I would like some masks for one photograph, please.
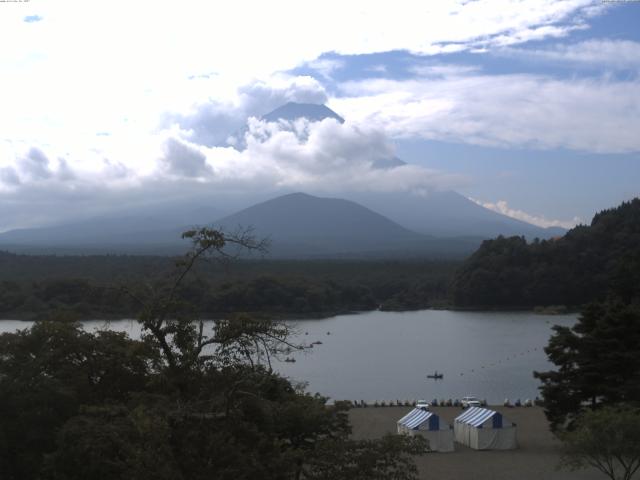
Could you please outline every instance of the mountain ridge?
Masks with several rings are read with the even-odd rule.
[[[413,243],[428,239],[434,245],[439,240],[453,237],[470,239],[478,244],[482,238],[493,238],[499,235],[548,238],[560,235],[565,231],[558,229],[546,229],[488,210],[456,192],[450,191],[436,192],[419,195],[408,192],[382,193],[345,192],[340,199],[324,199],[335,204],[338,212],[345,204],[335,203],[339,200],[354,202],[395,225],[387,227],[415,250]],[[70,249],[77,247],[99,249],[107,245],[115,247],[118,252],[144,249],[153,247],[170,251],[184,248],[185,243],[177,240],[181,232],[196,224],[207,224],[234,216],[210,215],[175,215],[167,218],[168,204],[163,208],[141,210],[135,215],[124,214],[119,217],[103,217],[49,227],[16,230],[0,233],[0,247],[10,245],[12,249],[27,247],[33,248],[50,247]],[[319,104],[289,102],[261,117],[267,121],[291,121],[304,117],[316,122],[331,117],[342,124],[346,120],[325,105]],[[325,223],[325,231],[315,229],[310,223],[305,226],[306,233],[315,232],[315,240],[310,234],[304,238],[306,247],[311,250],[318,249],[317,244],[322,240],[327,244],[333,242],[333,251],[342,251],[332,230],[349,230],[354,240],[358,238],[362,246],[372,246],[371,242],[353,229],[353,222],[338,226]],[[265,198],[248,191],[243,197],[224,202],[227,212],[239,212],[257,205]],[[406,163],[396,157],[374,162],[373,167],[381,170],[402,167]],[[284,239],[281,233],[287,230],[275,228],[282,244],[291,243],[291,239]],[[342,236],[342,243],[353,245],[348,250],[353,253],[356,242]],[[211,212],[202,202],[190,206]],[[208,203],[220,205],[213,194]],[[309,199],[298,191],[298,201]],[[257,215],[254,220],[259,224],[264,219]],[[281,215],[271,210],[271,217]],[[301,252],[305,249],[298,244],[297,251]]]
[[[430,253],[447,254],[446,250],[459,253],[460,245],[446,249],[433,239],[405,228],[380,214],[352,201],[339,198],[316,197],[302,192],[298,192],[280,196],[249,207],[216,222],[223,230],[233,230],[239,227],[251,226],[258,237],[267,236],[271,241],[271,252],[274,257],[302,256],[306,257],[329,256],[354,256],[364,255],[397,256],[416,255]],[[462,249],[470,253],[471,247],[465,249],[471,242],[465,241]]]

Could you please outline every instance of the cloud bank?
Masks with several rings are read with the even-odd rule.
[[[222,201],[239,193],[246,199],[258,195],[268,196],[301,190],[312,193],[340,195],[350,192],[406,192],[419,194],[436,189],[449,189],[468,182],[465,177],[413,165],[395,163],[395,149],[383,131],[349,122],[342,123],[330,118],[315,122],[307,120],[268,122],[251,116],[244,137],[245,149],[238,150],[230,146],[209,146],[194,142],[192,132],[175,128],[155,137],[156,144],[149,151],[158,153],[155,158],[145,160],[153,167],[144,173],[130,169],[120,162],[104,159],[99,170],[82,170],[79,162],[73,166],[66,159],[59,159],[57,169],[50,168],[47,155],[39,149],[31,148],[23,157],[18,174],[11,166],[0,170],[0,196],[10,205],[24,204],[20,216],[7,211],[0,229],[5,230],[25,221],[24,210],[37,211],[24,226],[34,225],[46,219],[50,222],[80,212],[85,216],[99,215],[108,210],[106,199],[110,198],[122,209],[141,201],[148,203],[201,198],[203,202]],[[48,205],[57,205],[57,210]]]
[[[98,214],[111,208],[193,196],[293,189],[337,193],[341,190],[418,192],[436,188],[452,188],[469,179],[412,165],[394,165],[392,139],[413,137],[509,147],[566,148],[597,152],[638,152],[640,86],[634,81],[613,81],[605,78],[570,81],[531,75],[485,75],[475,66],[416,67],[412,80],[363,80],[325,90],[334,72],[348,67],[342,60],[317,60],[324,53],[356,55],[403,50],[424,56],[453,52],[514,51],[530,40],[559,39],[588,26],[589,19],[608,8],[598,0],[496,0],[419,2],[327,1],[319,9],[295,0],[272,3],[241,0],[236,2],[30,3],[19,9],[8,9],[0,18],[0,42],[13,48],[0,49],[0,73],[4,81],[0,94],[0,227],[33,225],[79,214]],[[266,125],[259,116],[289,101],[327,104],[349,120],[342,126],[330,120],[311,124]],[[582,45],[530,53],[546,60],[559,56],[575,62],[597,61],[596,45]],[[317,79],[283,73],[305,64],[321,73]],[[246,128],[244,151],[227,147],[228,137]],[[618,42],[606,48],[624,47],[629,65],[636,47]],[[370,68],[384,74],[384,64]]]
[[[344,97],[334,99],[331,104],[355,121],[371,124],[397,138],[417,138],[502,147],[554,149],[562,148],[595,153],[624,153],[640,151],[640,137],[636,134],[640,129],[640,82],[634,80],[611,80],[607,78],[584,78],[558,79],[544,75],[520,74],[491,75],[459,72],[454,70],[454,74],[425,75],[406,80],[372,79],[346,83],[340,87]]]
[[[636,41],[604,38],[587,40],[582,42],[566,44],[557,44],[547,48],[511,48],[497,49],[492,52],[493,55],[542,62],[553,62],[558,65],[571,67],[580,66],[600,69],[629,69],[638,72],[640,68],[640,43]]]
[[[496,202],[484,202],[469,197],[470,200],[483,207],[496,212],[510,217],[519,220],[544,228],[553,227],[561,227],[567,229],[572,228],[579,224],[584,223],[583,219],[576,217],[570,220],[563,220],[549,219],[542,215],[536,215],[528,213],[518,209],[511,208],[505,200],[500,200]]]

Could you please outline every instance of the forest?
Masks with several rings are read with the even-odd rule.
[[[640,199],[597,214],[589,226],[578,226],[561,239],[528,243],[518,236],[487,241],[464,264],[428,261],[226,261],[222,246],[235,240],[252,248],[252,238],[233,239],[221,232],[205,230],[185,232],[195,245],[183,258],[126,256],[38,257],[0,253],[0,309],[3,317],[43,319],[22,332],[0,334],[0,413],[0,464],[7,479],[111,479],[204,478],[347,479],[417,478],[412,456],[425,451],[425,443],[396,436],[369,441],[352,441],[344,403],[326,407],[323,396],[312,395],[272,371],[269,358],[299,347],[290,343],[286,323],[271,320],[289,315],[327,315],[341,311],[438,307],[524,308],[540,305],[568,305],[582,311],[574,327],[557,327],[545,351],[557,369],[534,374],[541,382],[544,409],[553,431],[564,441],[572,462],[585,462],[585,443],[592,425],[623,413],[636,422],[638,418],[640,313]],[[127,316],[138,318],[144,332],[138,341],[113,331],[85,332],[78,320]],[[202,318],[219,318],[211,332],[205,331]],[[636,463],[637,449],[625,455]],[[205,263],[207,251],[215,254]]]
[[[562,306],[561,311],[576,310],[591,301],[604,299],[613,287],[628,298],[637,296],[640,288],[640,200],[636,199],[595,215],[590,225],[579,225],[560,238],[527,242],[523,237],[501,237],[483,242],[479,249],[464,262],[422,259],[384,260],[267,260],[256,256],[232,261],[203,262],[195,268],[191,277],[181,285],[181,295],[193,305],[202,317],[211,318],[239,311],[284,318],[290,317],[305,318],[376,309],[402,311],[428,308],[531,309],[537,307]],[[173,268],[178,257],[113,255],[76,256],[34,256],[0,252],[0,318],[35,319],[56,312],[79,318],[134,318],[139,313],[128,292],[144,290],[148,284],[162,278]]]
[[[71,317],[35,322],[30,328],[0,335],[0,471],[3,480],[66,480],[251,479],[298,480],[383,479],[414,480],[418,471],[411,457],[427,450],[424,439],[394,436],[373,440],[352,440],[347,415],[348,404],[326,405],[327,398],[310,394],[272,370],[270,358],[302,346],[292,345],[286,324],[242,315],[218,321],[210,332],[185,298],[180,287],[207,254],[220,255],[223,245],[237,240],[248,248],[257,248],[250,238],[232,239],[218,232],[205,229],[190,233],[194,246],[169,273],[148,290],[127,292],[139,306],[139,320],[143,333],[140,339],[130,339],[126,334],[110,331],[85,332]]]
[[[312,260],[300,261],[249,259],[230,262],[204,262],[195,268],[192,276],[180,286],[182,296],[197,308],[199,315],[208,318],[240,311],[283,317],[295,316],[300,318],[323,316],[339,313],[377,309],[390,310],[409,310],[443,306],[447,304],[448,288],[458,263],[450,261],[416,260],[379,260],[359,261],[337,260]],[[126,291],[141,291],[148,284],[164,277],[174,266],[178,258],[154,256],[31,256],[0,252],[0,318],[21,319],[36,319],[54,312],[75,315],[76,319],[137,317],[138,308]]]
[[[604,299],[614,287],[626,300],[637,296],[640,288],[640,199],[635,199],[616,208],[603,211],[595,215],[590,225],[577,226],[562,237],[556,239],[528,242],[522,237],[501,237],[483,242],[481,246],[458,270],[451,285],[450,294],[453,303],[458,307],[475,308],[532,308],[538,306],[564,305],[570,308],[577,308],[592,301]]]

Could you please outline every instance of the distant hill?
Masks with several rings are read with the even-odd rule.
[[[103,218],[95,218],[73,223],[42,228],[21,229],[13,230],[0,234],[0,243],[5,244],[17,244],[32,245],[39,244],[60,245],[117,243],[136,244],[134,243],[165,240],[158,237],[158,225],[162,223],[161,219],[150,217],[107,217]]]
[[[539,227],[498,213],[483,207],[454,191],[435,191],[421,196],[403,192],[397,193],[356,194],[349,197],[378,212],[392,219],[407,228],[420,233],[441,237],[472,236],[486,238],[492,238],[499,235],[508,236],[524,236],[530,239],[538,238],[545,239],[564,235],[566,230],[558,227],[546,228]]]
[[[314,197],[300,192],[278,197],[252,206],[215,222],[205,221],[200,224],[214,224],[228,231],[252,227],[257,237],[269,237],[271,241],[268,257],[275,258],[399,258],[413,257],[462,258],[476,249],[482,238],[439,239],[408,230],[389,219],[354,202],[342,199]],[[184,252],[189,245],[181,239],[181,233],[193,225],[176,224],[177,218],[135,217],[96,218],[70,224],[33,229],[14,230],[0,234],[0,249],[23,253],[97,254],[106,253],[152,254],[175,254]]]
[[[179,237],[190,225],[210,223],[222,215],[219,210],[209,207],[180,207],[160,206],[126,214],[96,217],[63,224],[44,227],[11,230],[0,234],[0,248],[16,252],[43,254],[89,254],[112,253],[157,254],[172,254],[184,252],[188,245]]]
[[[612,209],[595,214],[590,226],[577,226],[560,239],[528,243],[520,237],[501,237],[483,242],[480,248],[466,261],[458,272],[452,285],[453,302],[458,306],[505,307],[526,307],[556,305],[578,306],[613,293],[625,299],[640,298],[640,199],[635,199]]]
[[[302,193],[295,193],[276,198],[250,207],[216,222],[225,229],[230,230],[251,225],[259,238],[265,236],[271,239],[271,255],[277,257],[352,256],[387,256],[432,255],[457,256],[469,253],[480,239],[460,239],[446,242],[416,233],[402,227],[389,219],[354,202],[341,199],[316,197]]]

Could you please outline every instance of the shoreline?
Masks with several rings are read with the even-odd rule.
[[[579,307],[558,311],[549,307],[535,307],[481,308],[446,306],[435,306],[425,308],[398,310],[385,309],[357,310],[341,310],[326,312],[314,312],[292,313],[283,312],[267,314],[263,312],[231,312],[202,315],[207,320],[213,320],[240,313],[251,315],[260,318],[270,318],[274,320],[291,321],[321,320],[344,315],[354,315],[374,312],[397,313],[407,313],[423,311],[481,312],[485,313],[489,312],[504,313],[531,313],[543,317],[568,315],[580,313]],[[42,318],[33,318],[39,314],[22,312],[15,314],[10,318],[0,317],[0,322],[6,321],[34,322]],[[133,314],[127,318],[120,316],[98,316],[88,319],[77,321],[115,321],[135,319],[137,315]]]

